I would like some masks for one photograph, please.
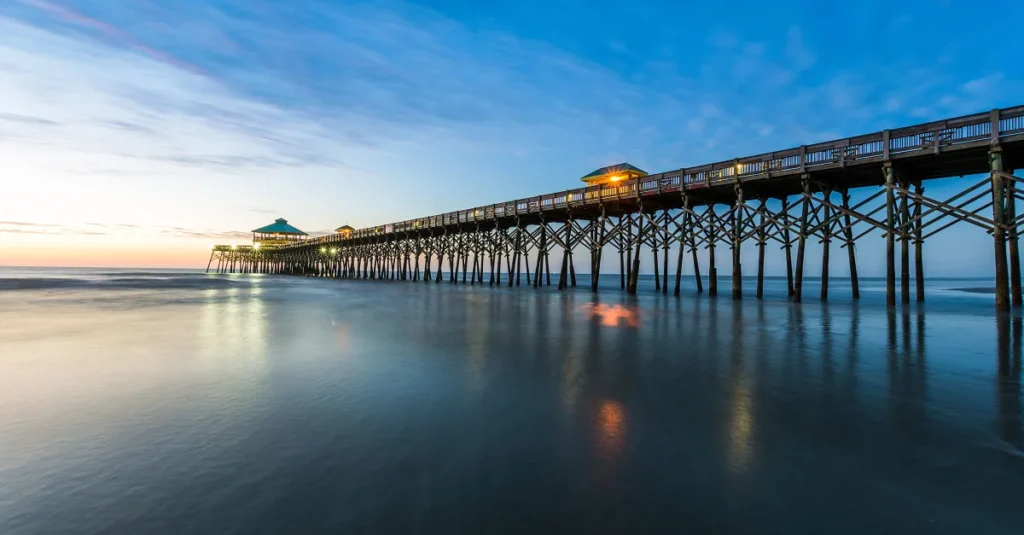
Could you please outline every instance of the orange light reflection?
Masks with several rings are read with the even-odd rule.
[[[639,325],[639,313],[633,308],[628,308],[620,304],[610,305],[602,304],[588,303],[583,306],[584,310],[593,316],[599,318],[602,326],[613,327],[625,326],[631,328],[637,328]]]
[[[598,440],[597,444],[600,457],[607,460],[611,460],[617,457],[623,449],[625,437],[625,425],[626,419],[624,407],[616,401],[607,400],[600,405],[598,413]]]

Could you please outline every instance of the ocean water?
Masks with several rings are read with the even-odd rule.
[[[1024,443],[1021,380],[1022,319],[993,312],[990,280],[928,280],[928,302],[887,311],[882,280],[863,280],[861,302],[851,303],[847,281],[834,280],[829,304],[817,302],[817,281],[809,280],[801,306],[786,301],[784,279],[769,279],[766,300],[753,299],[754,280],[745,280],[746,299],[732,301],[727,278],[717,299],[697,295],[689,278],[681,298],[654,294],[649,276],[635,298],[618,291],[618,277],[604,277],[601,292],[379,281],[345,281],[263,275],[216,275],[179,271],[0,269],[0,534],[78,533],[1023,533]]]

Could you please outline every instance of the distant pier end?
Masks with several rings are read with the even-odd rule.
[[[307,233],[289,224],[285,218],[278,218],[271,224],[252,230],[252,243],[248,245],[215,245],[211,247],[211,254],[207,268],[208,273],[215,259],[218,263],[215,271],[219,273],[242,273],[259,272],[263,269],[262,262],[266,256],[259,253],[283,247],[297,245],[305,242],[309,237]]]

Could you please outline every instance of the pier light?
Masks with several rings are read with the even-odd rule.
[[[635,179],[646,175],[647,173],[640,169],[624,162],[619,164],[603,167],[591,172],[580,179],[589,186],[599,186],[607,184],[616,184],[620,182]]]
[[[231,248],[232,250],[236,250],[237,249],[237,245],[233,243],[232,245],[231,243]]]
[[[326,252],[326,248],[324,247],[320,247],[319,251],[322,255],[323,254]]]
[[[253,249],[255,250],[260,248],[260,244],[261,243],[257,242],[253,244]]]
[[[332,247],[331,252],[332,255],[336,255],[338,251],[338,249],[337,248],[333,248]]]

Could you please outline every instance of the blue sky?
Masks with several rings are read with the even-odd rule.
[[[579,186],[578,177],[598,167],[626,160],[653,173],[1021,103],[1020,37],[994,23],[1024,15],[1024,5],[1013,2],[860,2],[855,4],[808,2],[679,4],[675,2],[529,1],[490,3],[461,1],[379,2],[228,0],[9,0],[0,4],[0,147],[8,195],[0,196],[0,239],[17,252],[1,263],[57,260],[42,252],[59,243],[71,261],[87,249],[123,259],[157,245],[184,258],[208,242],[244,238],[244,232],[281,215],[308,231],[383,223]]]

